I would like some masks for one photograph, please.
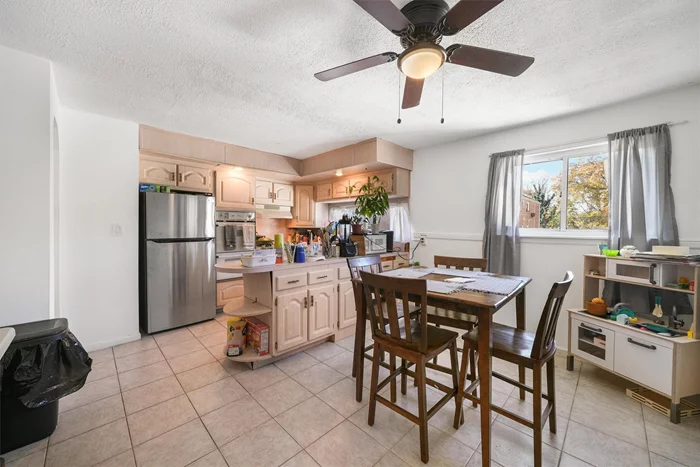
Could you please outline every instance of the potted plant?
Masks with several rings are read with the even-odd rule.
[[[371,221],[372,225],[371,229],[372,233],[378,233],[379,227],[379,220],[389,209],[389,201],[387,192],[377,176],[374,176],[365,184],[359,189],[359,196],[355,199],[356,211],[359,215],[363,216]]]
[[[366,219],[356,211],[350,218],[352,226],[352,235],[363,235],[363,225]]]

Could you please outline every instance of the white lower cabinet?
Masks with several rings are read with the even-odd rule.
[[[277,318],[276,325],[277,329],[276,334],[276,347],[275,349],[277,353],[301,345],[308,341],[308,291],[305,289],[301,291],[277,296],[277,305],[276,314]]]
[[[308,339],[312,340],[332,334],[335,330],[335,325],[337,321],[336,309],[337,311],[335,288],[334,284],[329,286],[317,287],[308,290],[309,297],[308,326]]]
[[[658,339],[645,339],[645,335],[640,336],[617,332],[616,336],[614,366],[615,372],[665,394],[671,394],[672,389],[673,349],[660,343]]]
[[[342,329],[355,324],[357,317],[356,312],[354,291],[352,283],[353,282],[347,281],[338,284],[338,327]]]

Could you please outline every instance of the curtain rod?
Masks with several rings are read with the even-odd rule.
[[[544,155],[571,150],[582,149],[589,147],[593,147],[607,144],[607,134],[606,136],[571,142],[556,146],[544,147],[527,150],[525,152],[526,155],[531,157]],[[672,122],[674,121],[663,122],[670,127],[689,123],[689,121],[687,120]]]

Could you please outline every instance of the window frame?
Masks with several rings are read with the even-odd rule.
[[[604,152],[608,155],[609,160],[608,142],[606,137],[581,144],[561,146],[553,148],[526,151],[523,160],[523,166],[532,164],[557,161],[562,161],[562,187],[560,201],[561,220],[559,229],[552,229],[519,227],[520,237],[582,238],[605,239],[608,235],[608,229],[567,229],[568,177],[569,159],[585,156],[590,156]],[[521,196],[523,186],[521,181]],[[595,150],[601,148],[600,152]]]

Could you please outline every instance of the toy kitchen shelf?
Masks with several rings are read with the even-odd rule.
[[[700,340],[685,336],[666,337],[590,314],[584,309],[569,309],[569,346],[567,368],[573,371],[573,358],[577,357],[635,383],[641,387],[627,390],[629,396],[655,410],[668,416],[673,423],[680,423],[681,419],[693,416],[700,416],[700,407],[683,398],[700,394]],[[678,281],[679,277],[684,276],[696,284],[700,284],[700,265],[664,261],[638,260],[597,255],[584,255],[583,304],[601,295],[605,281],[631,284],[651,288],[689,294],[693,307],[693,321],[690,328],[696,338],[700,295],[691,290],[679,289],[669,285]],[[639,323],[651,322],[640,318]]]

